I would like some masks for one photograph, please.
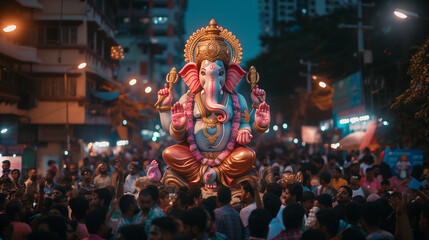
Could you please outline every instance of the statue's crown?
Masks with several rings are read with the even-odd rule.
[[[196,31],[189,39],[185,47],[184,54],[186,62],[195,62],[199,70],[202,61],[206,60],[212,61],[221,60],[227,68],[231,60],[236,63],[240,63],[242,58],[242,50],[241,45],[234,35],[221,27],[218,26],[216,21],[212,19],[207,27]],[[225,40],[228,42],[232,49],[232,60],[231,57],[231,51]]]

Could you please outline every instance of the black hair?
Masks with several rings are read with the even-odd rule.
[[[68,218],[68,208],[66,206],[58,204],[54,205],[53,205],[51,209],[51,210],[54,209],[59,211],[61,215],[62,216],[66,218]]]
[[[159,191],[157,187],[153,185],[149,185],[143,190],[145,190],[149,193],[152,198],[153,201],[158,202],[159,196]],[[145,196],[147,196],[146,194]]]
[[[109,208],[110,203],[112,199],[112,195],[110,191],[106,188],[102,188],[94,190],[94,193],[98,195],[98,197],[100,200],[104,200],[104,207]]]
[[[368,165],[372,165],[374,163],[374,159],[373,156],[369,155],[365,155],[364,157],[363,155],[362,162]]]
[[[58,185],[54,186],[53,190],[57,190],[61,192],[63,197],[67,196],[66,195],[66,189],[61,185]]]
[[[330,173],[328,172],[322,172],[319,177],[321,181],[322,179],[325,183],[329,184],[331,180],[331,178],[332,178]]]
[[[263,198],[264,208],[270,213],[272,218],[275,218],[277,215],[281,206],[281,201],[279,197],[271,193],[268,193],[263,196]]]
[[[297,229],[302,225],[302,221],[305,213],[305,211],[301,205],[297,203],[289,203],[283,211],[282,216],[285,229]]]
[[[328,194],[322,194],[318,196],[317,195],[316,201],[317,199],[319,206],[320,204],[326,207],[327,208],[331,208],[332,206],[332,197]]]
[[[47,164],[48,164],[49,167],[51,164],[55,164],[55,161],[52,160],[48,160]]]
[[[376,227],[378,227],[379,224],[381,219],[381,209],[379,209],[379,205],[377,203],[373,202],[367,202],[362,206],[362,210],[361,212],[362,216],[362,220],[366,222],[369,226]]]
[[[57,175],[56,174],[55,170],[51,169],[48,169],[47,172],[51,174],[53,178]]]
[[[308,200],[315,200],[315,197],[313,192],[309,191],[304,191],[302,195],[301,202],[304,202]]]
[[[60,240],[60,238],[54,234],[50,232],[42,230],[35,230],[37,231],[32,231],[32,232],[28,234],[27,239],[30,240]]]
[[[206,210],[203,209],[205,208],[199,207],[194,207],[196,208],[192,208],[184,213],[181,218],[182,222],[187,225],[192,227],[193,226],[197,226],[200,232],[204,232],[205,228],[206,228],[207,218]]]
[[[219,203],[223,205],[228,204],[230,203],[232,198],[231,197],[231,190],[228,188],[223,186],[219,188],[218,193],[218,197],[217,199]]]
[[[319,229],[308,229],[302,234],[301,239],[302,240],[327,240],[327,239],[324,233]]]
[[[130,225],[125,225],[119,228],[118,233],[120,233],[124,240],[133,240],[137,239],[146,240],[147,238],[147,236],[145,230],[144,225],[134,224]]]
[[[11,164],[9,160],[5,160],[1,162],[4,163],[5,163],[9,165],[10,167]]]
[[[346,204],[344,210],[345,220],[349,223],[353,225],[356,225],[358,222],[361,216],[361,207],[358,203],[354,202],[351,202]]]
[[[297,183],[293,183],[286,186],[286,190],[287,189],[289,190],[289,194],[293,196],[296,196],[296,200],[297,202],[301,201],[302,196],[303,192],[303,189],[301,185]]]
[[[88,213],[85,219],[85,226],[87,227],[88,233],[93,234],[97,234],[97,233],[100,229],[101,226],[105,223],[106,219],[106,212],[104,209],[100,208],[99,208]]]
[[[353,191],[349,186],[345,185],[344,185],[339,188],[337,189],[343,188],[347,191],[349,196],[352,197],[353,193]]]
[[[70,199],[69,204],[70,207],[72,211],[72,214],[78,219],[84,219],[87,211],[88,211],[89,207],[89,202],[86,198],[82,197],[78,197]]]
[[[253,199],[254,195],[254,190],[248,181],[247,180],[240,183],[240,184],[242,188],[243,188],[246,193],[250,193]]]
[[[128,211],[130,204],[131,204],[136,201],[134,196],[132,195],[124,195],[120,198],[119,203],[119,207],[121,211],[122,214],[124,214]]]
[[[271,221],[272,217],[270,213],[267,210],[263,209],[256,209],[251,212],[251,213],[248,219],[248,227],[250,234],[250,236],[258,238],[263,238],[263,239],[267,238],[267,237],[269,230],[269,225]]]
[[[337,235],[338,234],[340,218],[339,217],[334,209],[322,209],[316,213],[316,218],[320,225],[325,226],[327,231],[332,237]]]
[[[50,232],[54,234],[60,238],[61,239],[66,239],[66,231],[67,229],[66,220],[64,217],[51,215],[51,216],[42,217],[38,223],[38,227],[39,226],[42,224],[47,224]]]
[[[22,206],[21,202],[17,200],[14,200],[8,203],[7,204],[5,210],[6,214],[13,220],[14,217],[16,213],[20,213],[21,210],[23,206]]]
[[[201,189],[199,187],[193,186],[195,187],[191,187],[186,193],[186,202],[188,206],[193,206],[194,204],[194,200],[195,198],[199,199],[202,193],[201,194]]]
[[[176,225],[173,219],[169,217],[162,217],[160,218],[156,218],[150,223],[153,225],[154,225],[158,226],[161,230],[162,232],[166,232],[171,234],[172,235],[176,234],[177,229],[176,226]]]
[[[19,169],[14,169],[10,172],[12,173],[17,172],[19,177],[20,177],[21,173]]]
[[[266,189],[267,193],[272,193],[280,198],[282,194],[282,188],[278,183],[274,182],[268,184]]]

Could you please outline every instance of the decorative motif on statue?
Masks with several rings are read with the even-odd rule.
[[[147,171],[147,179],[152,182],[159,182],[161,178],[161,173],[158,167],[158,164],[156,160],[153,160],[151,163],[151,164]]]
[[[194,186],[203,183],[206,189],[216,188],[219,184],[230,187],[241,181],[250,175],[254,176],[252,169],[255,158],[255,152],[246,146],[251,140],[262,134],[268,129],[270,121],[270,109],[265,100],[265,91],[253,85],[251,96],[253,109],[250,113],[245,99],[234,89],[246,73],[239,65],[242,58],[242,48],[237,38],[231,33],[218,26],[215,20],[211,20],[208,27],[200,29],[189,38],[185,47],[185,61],[189,62],[178,72],[191,90],[172,106],[172,90],[166,86],[158,92],[159,109],[161,121],[164,131],[181,143],[166,148],[163,153],[164,160],[169,166],[162,180],[164,184]],[[258,74],[253,67],[252,74]]]

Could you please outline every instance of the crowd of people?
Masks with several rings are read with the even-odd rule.
[[[174,188],[157,183],[136,188],[135,181],[145,176],[152,163],[141,154],[132,150],[114,157],[105,154],[83,159],[82,164],[68,163],[66,168],[60,170],[54,162],[49,162],[49,168],[42,177],[34,168],[26,169],[23,174],[17,169],[10,169],[10,162],[6,160],[2,162],[3,171],[0,180],[0,238],[7,240],[65,239],[69,240],[134,239],[229,239],[233,240],[250,239],[316,239],[365,239],[376,240],[429,239],[429,206],[428,187],[429,175],[425,173],[422,166],[415,166],[404,174],[392,174],[391,168],[383,162],[382,156],[377,156],[367,148],[362,154],[351,152],[345,158],[337,154],[299,154],[279,144],[269,145],[265,143],[255,146],[257,154],[255,165],[262,177],[269,171],[274,181],[263,184],[261,178],[238,183],[238,195],[233,188],[220,186],[214,196],[204,198],[200,186]],[[155,155],[160,172],[164,172],[167,165]],[[410,181],[417,181],[422,184],[419,188],[409,187]]]

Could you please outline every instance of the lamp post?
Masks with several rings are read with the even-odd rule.
[[[79,69],[79,70],[83,69],[87,66],[86,62],[81,62],[77,67],[75,66],[68,69],[64,72],[64,83],[65,87],[66,107],[66,144],[67,144],[66,148],[68,153],[70,153],[71,148],[70,143],[70,137],[69,118],[69,93],[68,82],[67,73],[72,70]]]
[[[408,18],[413,18],[420,19],[429,20],[429,18],[425,17],[423,17],[417,14],[417,13],[402,9],[398,8],[396,8],[393,12],[393,13],[398,19],[403,20],[407,19]]]

